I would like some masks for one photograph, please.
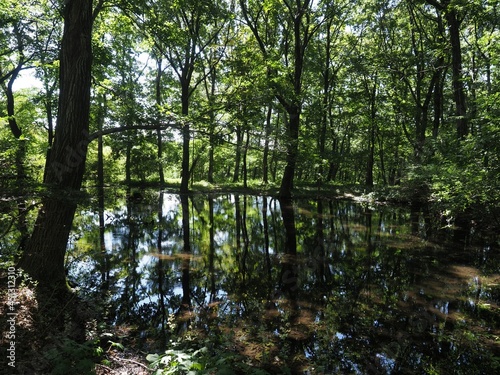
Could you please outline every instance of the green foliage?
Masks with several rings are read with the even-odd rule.
[[[188,160],[191,184],[208,179],[217,186],[243,180],[243,154],[247,163],[247,181],[265,179],[278,183],[287,161],[290,106],[300,104],[299,149],[295,169],[296,184],[365,184],[369,171],[379,192],[390,185],[389,195],[405,201],[424,186],[430,189],[433,200],[442,211],[464,212],[473,207],[496,211],[499,204],[500,138],[498,127],[500,120],[499,91],[498,3],[453,1],[451,7],[460,13],[464,80],[466,84],[469,139],[457,141],[449,35],[445,15],[425,1],[330,1],[286,3],[277,0],[240,2],[179,0],[173,2],[133,0],[119,7],[105,6],[95,18],[93,38],[94,65],[90,132],[163,124],[159,138],[154,128],[122,131],[104,136],[104,183],[120,182],[149,184],[159,182],[161,169],[164,180],[179,182],[183,157],[183,142],[179,129],[188,120],[190,129]],[[58,46],[61,30],[57,3],[27,0],[16,2],[8,0],[0,7],[0,77],[5,88],[16,67],[32,67],[43,88],[15,90],[15,115],[26,147],[23,162],[29,182],[41,182],[47,149],[49,117],[56,118],[57,106]],[[8,127],[5,97],[0,98],[0,188],[14,190],[19,146]],[[86,182],[97,182],[97,141],[92,141],[88,151]],[[300,22],[302,26],[294,30],[294,22]]]
[[[12,137],[4,136],[0,138],[0,185],[3,191],[7,191],[10,185],[12,190],[12,188],[15,177],[15,158],[17,143]]]
[[[485,163],[485,155],[481,152],[480,139],[470,137],[462,143],[453,160],[442,160],[439,164],[439,169],[435,163],[432,187],[434,200],[443,208],[450,209],[453,215],[473,212],[481,215],[497,215],[500,208],[500,201],[498,171],[498,164]]]
[[[456,207],[465,207],[475,199],[467,193],[482,179],[491,182],[479,201],[492,201],[498,173],[497,162],[498,87],[495,80],[500,53],[495,43],[496,6],[477,2],[472,5],[459,3],[456,9],[463,14],[464,42],[464,71],[470,71],[470,124],[473,146],[465,145],[465,155],[460,163],[455,159],[453,147],[442,148],[435,159],[429,158],[436,144],[452,144],[454,120],[453,102],[446,30],[435,9],[424,2],[318,2],[298,13],[294,7],[305,6],[303,2],[287,5],[280,1],[248,1],[233,9],[225,2],[198,2],[190,0],[145,2],[136,0],[119,9],[105,7],[97,16],[94,27],[94,96],[91,129],[95,131],[100,120],[104,129],[166,121],[174,113],[181,113],[181,103],[189,102],[189,118],[194,144],[189,159],[193,181],[207,179],[207,174],[218,183],[230,182],[235,174],[236,153],[243,151],[244,143],[236,144],[236,130],[249,131],[248,170],[254,179],[261,177],[264,142],[268,142],[268,173],[279,178],[286,161],[287,104],[300,102],[302,107],[296,178],[302,182],[364,183],[368,167],[372,168],[376,185],[396,184],[402,180],[411,181],[413,170],[423,163],[433,171],[420,171],[436,189],[436,198],[443,202],[462,196]],[[31,8],[32,2],[13,3],[9,0],[0,13],[6,29],[15,25],[25,32],[19,40],[9,39],[6,32],[1,40],[2,75],[6,79],[17,58],[23,58],[16,46],[24,48],[24,58],[31,52],[37,72],[44,85],[42,92],[16,92],[16,117],[28,142],[27,160],[33,180],[41,180],[46,148],[45,119],[48,102],[55,113],[56,103],[53,97],[57,74],[57,19],[51,25],[48,18],[57,10],[44,1]],[[125,169],[130,168],[130,181],[157,182],[160,166],[168,178],[179,178],[183,147],[177,129],[162,130],[163,155],[157,160],[158,141],[153,132],[105,136],[105,179],[107,183],[126,180]],[[293,25],[293,15],[305,13],[296,46],[303,49],[304,56],[295,55]],[[90,144],[87,180],[96,179],[96,146]],[[430,129],[435,113],[434,100],[439,97],[443,111],[438,128]],[[1,158],[2,174],[13,169],[12,155],[5,151]],[[487,168],[479,169],[473,153],[489,159]],[[2,150],[10,148],[7,131],[1,131]],[[294,68],[301,68],[300,91],[294,82]],[[49,49],[42,50],[40,43],[49,33]],[[458,173],[464,165],[468,171],[464,179]],[[268,108],[272,108],[269,125],[266,117]],[[293,65],[303,57],[303,67]],[[37,30],[30,22],[38,17]],[[440,162],[445,164],[441,176]],[[127,149],[133,150],[126,160]],[[374,159],[368,157],[373,148]]]
[[[196,350],[192,349],[188,349],[180,350],[170,349],[161,354],[149,354],[146,359],[150,364],[150,368],[155,370],[154,375],[177,375],[186,374],[190,375],[203,374],[208,374],[227,375],[237,373],[243,373],[253,375],[269,375],[267,371],[250,366],[245,363],[243,357],[226,350],[216,350],[211,352],[206,346]]]
[[[78,343],[68,338],[63,338],[58,347],[50,350],[45,353],[45,357],[49,360],[52,365],[51,375],[62,375],[73,374],[88,375],[95,374],[95,362],[102,350],[97,345],[94,341],[89,341],[83,344]]]
[[[195,374],[204,369],[204,366],[200,362],[202,355],[206,348],[202,348],[202,349],[195,351],[168,350],[163,354],[161,356],[157,354],[149,354],[146,359],[151,363],[151,367],[158,370],[155,371],[155,375],[183,374],[187,373],[191,374]]]

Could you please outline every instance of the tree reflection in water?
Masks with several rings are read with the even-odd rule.
[[[428,237],[429,231],[415,231],[415,218],[407,208],[372,207],[348,201],[308,199],[279,201],[271,197],[226,195],[211,196],[195,195],[188,196],[151,192],[140,202],[109,202],[107,210],[100,211],[97,223],[89,210],[82,211],[75,221],[74,237],[79,239],[70,245],[70,275],[90,297],[106,291],[108,320],[117,325],[135,327],[146,351],[162,351],[173,341],[189,341],[195,348],[208,345],[214,355],[227,356],[232,353],[246,363],[273,373],[300,373],[307,370],[311,373],[440,373],[455,369],[457,373],[488,373],[498,365],[500,326],[499,302],[500,298],[499,253],[495,243],[484,243],[479,246],[453,246],[452,235],[440,234],[440,242]],[[105,239],[105,247],[92,249],[97,238]]]

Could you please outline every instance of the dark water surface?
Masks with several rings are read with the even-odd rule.
[[[205,347],[224,361],[241,361],[247,370],[240,367],[241,373],[262,369],[270,373],[348,374],[500,374],[500,257],[498,238],[486,239],[471,231],[463,241],[454,241],[453,230],[432,228],[433,218],[427,221],[403,207],[375,206],[350,201],[307,199],[284,202],[270,197],[235,195],[203,195],[183,196],[161,192],[147,192],[127,200],[106,193],[106,207],[83,207],[75,219],[68,255],[69,276],[79,287],[82,294],[107,300],[106,323],[136,332],[135,344],[148,353],[164,351],[176,343],[189,343],[193,349]]]

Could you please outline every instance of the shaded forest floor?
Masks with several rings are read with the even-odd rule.
[[[0,327],[3,333],[0,343],[4,354],[10,347],[15,353],[15,359],[2,355],[0,359],[0,374],[41,375],[51,374],[58,375],[74,374],[79,375],[89,374],[104,375],[108,374],[139,375],[151,374],[152,370],[147,367],[146,354],[134,349],[135,345],[132,329],[112,328],[98,325],[99,317],[94,305],[86,301],[82,301],[75,295],[60,304],[38,295],[36,288],[29,281],[23,280],[17,287],[13,312],[9,315],[9,298],[7,289],[0,289]],[[10,328],[12,317],[15,321],[15,328]],[[0,280],[5,284],[5,275],[0,275]],[[120,341],[119,345],[113,340]]]

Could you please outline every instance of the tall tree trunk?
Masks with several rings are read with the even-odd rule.
[[[104,184],[104,170],[103,141],[103,137],[102,132],[106,114],[106,108],[107,104],[105,95],[99,97],[99,106],[97,118],[97,122],[99,134],[98,139],[98,165],[97,169],[98,181],[98,186],[103,188]]]
[[[375,139],[375,126],[372,119],[370,126],[369,137],[368,144],[369,142],[368,153],[368,159],[366,168],[365,183],[366,186],[371,188],[374,184],[373,172],[374,168],[374,161]]]
[[[242,126],[238,124],[236,128],[236,136],[237,136],[235,152],[236,152],[235,157],[235,166],[232,183],[235,183],[239,181],[240,166],[241,160],[241,153],[243,138],[243,133]]]
[[[460,139],[464,139],[469,133],[467,117],[467,111],[466,94],[462,69],[462,55],[460,41],[460,20],[456,10],[448,9],[446,15],[449,28],[452,57],[452,71],[453,93],[455,104],[455,113],[457,117],[456,123],[457,133],[457,137]]]
[[[15,102],[13,90],[13,85],[22,67],[20,64],[13,72],[10,78],[6,88],[7,107],[8,123],[12,133],[16,139],[20,138],[22,134],[22,130],[18,125],[15,115]]]
[[[288,199],[292,197],[292,192],[294,185],[294,178],[296,163],[298,155],[299,132],[300,126],[300,119],[302,108],[302,103],[300,98],[302,93],[302,77],[304,65],[305,50],[310,36],[307,32],[303,36],[303,20],[310,4],[308,0],[303,3],[297,1],[297,9],[295,14],[291,14],[293,17],[293,32],[294,52],[293,75],[293,90],[294,98],[287,102],[279,93],[277,98],[284,106],[288,113],[289,117],[287,152],[286,164],[279,192],[279,196],[284,199]]]
[[[333,17],[327,23],[326,27],[325,54],[325,60],[324,69],[322,73],[323,83],[322,103],[321,114],[321,121],[318,125],[319,129],[319,136],[317,140],[318,144],[319,158],[320,156],[317,183],[318,188],[319,190],[325,178],[324,173],[324,164],[323,162],[326,158],[325,150],[327,127],[329,120],[330,104],[329,106],[330,86],[331,80],[330,76],[331,66],[330,68],[331,60],[331,26],[333,22]]]
[[[48,169],[48,163],[50,159],[50,152],[52,147],[54,135],[54,127],[53,104],[53,95],[57,85],[57,80],[50,85],[49,79],[47,76],[48,73],[45,73],[43,80],[44,88],[45,92],[44,103],[47,121],[47,141],[48,145],[46,155],[46,159],[43,180],[45,183],[46,179],[46,172]],[[43,59],[42,62],[43,65]]]
[[[269,155],[269,141],[271,122],[272,110],[272,106],[270,103],[267,112],[265,126],[265,132],[264,147],[262,164],[263,172],[263,182],[268,185],[269,175],[268,157]]]
[[[373,86],[370,91],[367,84],[366,88],[369,94],[370,100],[370,126],[368,144],[368,159],[366,168],[365,185],[368,187],[373,187],[374,183],[373,173],[374,165],[376,130],[376,94],[378,82],[377,81],[377,75],[375,75],[374,80]]]
[[[210,121],[209,126],[209,157],[208,174],[207,178],[209,183],[214,183],[214,165],[215,161],[214,158],[216,142],[215,131],[216,115],[214,106],[216,90],[217,77],[215,65],[211,70],[210,74],[205,81],[205,92],[208,99],[209,105],[209,117]],[[210,80],[210,88],[208,84],[209,82],[208,77]]]
[[[11,131],[17,141],[17,149],[15,154],[16,176],[18,193],[22,195],[22,190],[24,186],[24,181],[26,176],[25,169],[26,143],[25,139],[22,138],[22,130],[17,122],[15,115],[15,100],[13,90],[13,85],[21,70],[22,64],[20,63],[14,70],[11,75],[8,83],[5,89],[7,101],[7,107],[8,123]]]
[[[435,86],[433,96],[434,94],[433,101],[433,112],[434,116],[433,119],[433,123],[432,138],[437,139],[441,122],[442,115],[443,111],[443,91],[444,81],[446,74],[443,70],[440,74]]]
[[[275,130],[274,142],[274,146],[272,150],[271,159],[269,164],[271,169],[272,181],[274,182],[276,181],[277,169],[278,162],[277,157],[277,148],[278,150],[277,144],[278,146],[279,132]],[[280,112],[277,112],[276,121],[277,124],[276,127],[278,130],[280,122],[281,115],[280,117]]]
[[[427,2],[433,6],[445,16],[448,26],[451,49],[452,67],[452,77],[453,95],[455,106],[457,137],[461,140],[465,138],[469,133],[467,117],[467,106],[466,93],[462,68],[462,54],[460,40],[460,31],[461,17],[451,0],[427,0]]]
[[[435,67],[438,71],[438,75],[436,80],[434,89],[433,94],[433,121],[432,138],[437,139],[442,118],[443,112],[443,93],[444,85],[446,77],[447,64],[444,64],[445,59],[441,57],[440,61],[443,66],[436,65]],[[445,35],[444,26],[441,14],[438,13],[438,18],[437,18],[439,34]]]
[[[300,106],[296,105],[288,111],[289,115],[287,145],[286,164],[280,187],[279,194],[280,198],[287,199],[291,198],[294,185],[294,179],[297,156],[298,156],[298,143],[300,120]]]
[[[38,282],[40,287],[54,289],[66,289],[66,281],[64,262],[67,244],[77,203],[70,196],[80,189],[84,173],[88,141],[92,53],[91,44],[92,18],[92,0],[70,0],[64,8],[64,29],[60,54],[60,79],[59,102],[56,133],[46,176],[46,182],[57,190],[59,194],[51,194],[43,199],[33,232],[19,263],[19,267],[23,269]]]
[[[130,135],[127,133],[126,153],[125,168],[125,181],[127,186],[130,186],[131,182],[131,168],[132,160],[131,162],[132,143]]]
[[[16,66],[13,70],[11,74],[5,90],[7,101],[7,108],[8,122],[11,132],[18,141],[16,153],[16,161],[15,159],[18,188],[24,187],[25,171],[24,161],[26,152],[26,144],[25,140],[21,138],[22,134],[22,130],[18,124],[15,115],[15,101],[13,89],[13,85],[22,69],[25,62],[24,53],[24,44],[22,35],[19,29],[19,24],[16,23],[13,27],[13,35],[17,40],[17,51],[19,60]]]
[[[158,167],[160,183],[162,186],[165,183],[162,157],[163,159],[163,151],[162,134],[160,129],[158,127],[157,132],[157,147]],[[157,58],[157,73],[155,83],[156,99],[156,103],[159,108],[162,103],[161,87],[162,67],[162,62],[161,58]]]
[[[157,134],[157,148],[158,168],[160,184],[163,185],[165,184],[165,180],[163,166],[163,151],[162,134],[161,130],[158,128],[156,132]]]
[[[181,178],[181,182],[180,193],[187,193],[189,190],[189,186],[190,170],[189,166],[190,152],[190,128],[189,121],[185,118],[184,120],[185,122],[182,127],[182,136],[183,142],[182,155]],[[183,116],[187,116],[189,113],[189,82],[184,80],[181,82],[182,90],[181,97],[182,107],[181,111]]]
[[[379,156],[380,164],[380,172],[383,182],[383,183],[386,187],[387,184],[387,176],[385,164],[385,158],[384,141],[383,137],[378,132],[376,136],[376,137],[378,145]]]
[[[244,187],[246,188],[248,185],[248,167],[247,158],[249,146],[250,134],[249,128],[246,123],[245,127],[246,126],[247,127],[246,131],[246,135],[245,146],[243,152],[243,169]]]
[[[215,161],[214,157],[215,153],[215,142],[214,127],[212,123],[210,126],[209,144],[210,142],[209,151],[209,163],[207,177],[209,183],[213,183],[214,181],[214,165]]]

